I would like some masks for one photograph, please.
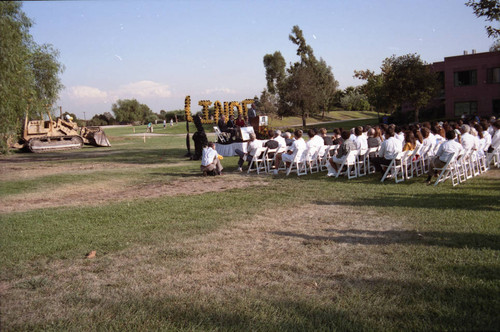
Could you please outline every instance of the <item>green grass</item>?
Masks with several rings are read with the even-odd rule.
[[[199,163],[185,159],[185,138],[172,136],[147,138],[126,136],[125,128],[110,128],[111,148],[86,148],[82,150],[37,155],[15,154],[10,158],[44,166],[103,163],[127,164],[127,168],[41,175],[32,180],[14,179],[0,183],[0,199],[16,194],[35,193],[45,187],[84,183],[98,183],[113,179],[127,179],[133,184],[170,183],[177,180],[193,181],[193,192],[178,196],[140,199],[89,206],[47,208],[21,212],[0,214],[0,283],[14,283],[4,296],[28,296],[37,300],[10,308],[1,305],[2,330],[179,330],[185,331],[230,330],[310,331],[314,330],[365,331],[390,330],[500,330],[500,290],[500,204],[498,170],[493,170],[456,187],[447,182],[436,187],[423,185],[423,178],[412,179],[399,184],[379,182],[378,176],[369,176],[352,180],[327,178],[321,173],[298,178],[294,176],[260,177],[269,184],[195,195]],[[301,239],[305,258],[309,253],[312,261],[279,261],[284,253],[277,251],[274,266],[261,265],[262,274],[269,274],[266,284],[254,283],[251,271],[234,277],[234,287],[221,288],[220,292],[198,291],[173,293],[167,296],[158,295],[154,292],[165,286],[150,277],[156,267],[167,268],[190,275],[191,268],[184,262],[194,254],[187,248],[178,245],[195,236],[203,238],[218,230],[230,231],[235,227],[244,225],[263,211],[268,211],[270,220],[275,217],[271,212],[281,206],[291,209],[290,219],[294,218],[293,210],[306,206],[331,207],[332,214],[323,216],[326,236],[286,231],[274,233],[282,240]],[[53,289],[60,290],[59,281],[52,273],[52,263],[81,266],[84,272],[90,269],[96,278],[106,280],[105,269],[122,253],[132,254],[135,248],[152,248],[153,255],[135,263],[145,270],[133,282],[125,277],[116,283],[89,290],[76,274],[65,295],[59,299]],[[59,300],[65,318],[41,314],[37,319],[13,323],[5,319],[46,311],[42,303],[53,304]],[[357,211],[355,228],[342,228],[345,208]],[[304,290],[315,280],[318,285],[314,292],[293,288],[295,280],[302,280]],[[237,157],[223,159],[223,165],[228,172],[235,170]],[[99,259],[82,262],[83,253],[97,249]],[[372,221],[383,225],[392,220],[395,226],[373,229]],[[140,292],[134,285],[149,284],[150,292]],[[250,256],[238,263],[245,265]],[[335,264],[340,270],[328,269]]]
[[[314,125],[314,123],[321,122],[346,121],[353,120],[370,118],[372,119],[377,117],[377,112],[365,111],[333,111],[325,113],[324,119],[321,114],[316,116],[307,118],[307,122],[306,124],[317,127],[319,125]],[[282,119],[276,118],[270,118],[270,126],[282,128],[283,127],[288,127],[302,125],[302,117],[286,117]],[[378,124],[378,118],[376,122]]]

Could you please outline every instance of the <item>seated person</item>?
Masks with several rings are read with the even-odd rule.
[[[402,141],[395,137],[395,131],[393,127],[389,127],[385,134],[385,140],[381,144],[378,157],[369,158],[371,162],[377,171],[383,173],[382,165],[388,166],[397,154],[402,151],[403,147]]]
[[[339,170],[338,169],[339,165],[341,165],[344,161],[351,150],[356,150],[356,143],[352,140],[349,139],[351,133],[347,131],[342,131],[341,136],[342,142],[337,150],[337,154],[332,156],[328,161],[327,166],[328,171],[327,176],[335,176]]]
[[[342,144],[344,140],[342,139],[341,134],[341,130],[337,128],[336,127],[333,131],[332,142],[333,145],[338,145]]]
[[[314,153],[322,146],[324,145],[324,141],[322,137],[318,135],[316,129],[309,129],[308,132],[309,139],[306,144],[307,150],[308,148],[308,158],[311,158]]]
[[[291,133],[289,132],[285,132],[283,135],[283,136],[285,140],[286,146],[291,146],[294,141],[295,140],[291,138]]]
[[[245,119],[244,121],[243,117],[241,113],[239,113],[235,123],[237,127],[244,127],[246,126]]]
[[[461,144],[455,141],[456,134],[454,130],[448,130],[445,135],[447,140],[439,146],[438,150],[434,158],[430,161],[428,177],[426,180],[426,184],[430,184],[432,177],[437,175],[434,168],[440,168],[444,166],[453,152],[456,158],[460,152],[464,150]]]
[[[294,133],[295,140],[293,142],[286,153],[280,153],[276,155],[276,165],[280,165],[281,161],[285,162],[287,168],[289,167],[294,158],[297,153],[299,153],[307,148],[305,141],[302,137],[303,131],[298,129]],[[274,169],[274,174],[278,174],[278,169]]]
[[[230,132],[229,131],[229,130],[226,123],[226,119],[224,114],[222,114],[217,124],[221,132],[226,133]]]
[[[282,149],[286,148],[287,144],[286,143],[285,138],[283,138],[281,134],[282,134],[280,130],[276,130],[274,133],[273,140],[277,141],[279,144],[279,148]]]
[[[333,145],[333,142],[332,137],[328,136],[327,135],[327,129],[325,128],[321,128],[320,127],[319,132],[320,137],[322,137],[324,141],[324,145]]]
[[[226,125],[231,136],[230,138],[232,139],[237,138],[238,134],[241,131],[237,130],[235,119],[234,121],[234,115],[230,115],[229,118],[229,119],[226,124]]]
[[[223,168],[220,162],[217,151],[215,149],[215,145],[213,142],[209,142],[207,146],[203,148],[200,168],[204,176],[207,176],[208,174],[217,175],[215,174],[222,175]]]
[[[254,156],[257,149],[263,146],[262,141],[256,139],[256,137],[255,133],[250,133],[249,138],[250,136],[250,140],[248,143],[247,150],[248,152],[246,153],[239,149],[235,149],[235,153],[240,157],[238,161],[238,171],[242,173],[242,167],[246,159],[249,165],[250,164]]]

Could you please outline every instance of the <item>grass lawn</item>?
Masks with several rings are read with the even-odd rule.
[[[420,330],[500,330],[500,226],[500,170],[495,169],[454,188],[449,181],[436,187],[424,185],[423,177],[396,184],[379,182],[379,176],[373,175],[351,180],[326,178],[325,172],[302,177],[257,175],[236,172],[236,156],[222,159],[226,174],[220,177],[200,177],[199,162],[185,159],[185,135],[174,135],[150,137],[134,136],[132,126],[105,129],[113,147],[39,154],[17,153],[0,159],[0,330],[168,330],[191,331],[232,330],[329,331]],[[155,128],[155,133],[186,134],[179,127]],[[85,258],[92,249],[96,251],[96,259]]]

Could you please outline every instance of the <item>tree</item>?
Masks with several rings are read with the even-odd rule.
[[[500,51],[500,39],[497,39],[491,46],[489,50],[491,52],[493,52]]]
[[[285,70],[285,62],[280,52],[276,52],[273,54],[268,54],[264,56],[264,66],[266,70],[267,91],[275,96],[278,106],[278,115],[298,115],[302,117],[303,126],[306,127],[306,120],[308,116],[319,113],[321,111],[325,112],[332,102],[338,83],[334,78],[331,68],[323,59],[317,60],[311,47],[307,44],[302,31],[298,26],[294,26],[289,38],[297,47],[296,54],[300,57],[300,61],[291,64],[289,68]]]
[[[278,93],[278,87],[281,83],[285,76],[285,70],[286,64],[285,60],[280,52],[276,51],[274,54],[265,54],[263,61],[266,72],[267,91],[272,94]]]
[[[345,94],[341,99],[341,104],[343,108],[349,111],[354,110],[369,110],[370,106],[370,105],[368,101],[367,96],[354,90]]]
[[[144,104],[140,104],[136,99],[127,99],[121,100],[120,98],[117,102],[112,105],[112,111],[115,115],[116,121],[119,122],[134,122],[139,121],[143,123],[147,122],[151,122],[155,120],[156,116],[148,106]]]
[[[497,0],[469,0],[466,4],[466,6],[471,7],[478,18],[485,17],[486,21],[493,22],[500,22],[500,2]],[[500,36],[500,29],[494,27],[490,25],[485,27],[486,31],[487,31],[488,37],[499,38]]]
[[[415,109],[415,117],[414,121],[418,123],[419,112],[422,107],[426,106],[433,97],[435,97],[439,87],[439,83],[436,72],[435,74],[429,65],[420,59],[420,56],[416,54],[409,54],[398,57],[393,56],[384,60],[383,67],[390,68],[385,75],[385,88],[388,93],[388,97],[393,103],[400,106],[404,103],[410,103]]]
[[[437,76],[428,64],[421,60],[419,55],[415,54],[409,54],[397,57],[394,55],[384,60],[381,67],[381,74],[377,75],[373,72],[369,71],[355,71],[355,77],[368,81],[362,88],[368,97],[368,101],[378,109],[390,109],[394,110],[406,103],[411,104],[415,109],[415,122],[418,122],[419,111],[423,107],[435,96],[439,88],[439,82]]]
[[[278,102],[277,95],[273,93],[271,93],[266,89],[264,89],[261,94],[258,105],[259,110],[263,112],[264,114],[273,115],[278,115]]]
[[[22,119],[26,113],[30,115],[55,102],[62,86],[58,75],[63,72],[63,67],[58,61],[58,52],[49,44],[37,45],[29,32],[32,22],[21,9],[21,2],[0,2],[0,101],[0,147],[3,152],[8,152],[9,142],[20,130],[22,126]]]

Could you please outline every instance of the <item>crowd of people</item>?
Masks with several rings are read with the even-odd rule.
[[[218,127],[221,132],[227,134],[228,138],[228,142],[241,142],[242,140],[241,133],[239,129],[243,127],[251,126],[251,119],[256,118],[257,116],[256,108],[255,104],[252,104],[248,111],[247,116],[243,116],[240,112],[235,120],[234,115],[229,115],[229,119],[226,119],[226,117],[223,113],[217,122]]]
[[[460,120],[453,122],[425,122],[416,124],[400,126],[383,124],[374,126],[360,126],[347,130],[341,128],[335,129],[330,135],[325,128],[308,130],[307,134],[309,138],[307,142],[303,139],[303,130],[295,130],[293,137],[289,131],[282,134],[279,130],[269,130],[269,138],[265,143],[252,134],[248,143],[247,151],[235,150],[238,157],[238,171],[242,171],[245,160],[250,164],[258,148],[265,146],[273,149],[277,147],[283,152],[277,154],[275,165],[279,165],[283,161],[288,167],[293,160],[296,151],[314,151],[319,145],[338,145],[338,149],[327,162],[328,176],[334,176],[340,171],[339,167],[352,150],[367,150],[371,148],[378,148],[378,153],[369,156],[370,162],[378,172],[383,172],[383,165],[388,166],[398,153],[406,151],[413,151],[421,146],[426,147],[433,147],[428,152],[431,158],[428,176],[426,181],[430,183],[432,176],[436,175],[434,168],[442,167],[447,161],[451,154],[471,150],[481,155],[491,154],[495,149],[500,149],[500,120],[492,118],[474,119],[468,121]],[[279,172],[275,168],[274,173]]]

